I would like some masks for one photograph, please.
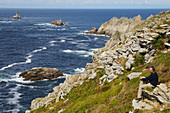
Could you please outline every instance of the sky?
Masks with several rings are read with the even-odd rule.
[[[0,8],[44,8],[61,9],[170,9],[170,0],[0,0]]]

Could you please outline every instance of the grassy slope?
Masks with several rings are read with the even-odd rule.
[[[127,75],[133,71],[140,72],[145,69],[149,66],[151,65],[155,66],[157,72],[159,76],[159,82],[166,83],[170,83],[170,69],[169,71],[170,63],[170,52],[167,53],[158,55],[154,60],[154,61],[148,64],[141,65],[136,67],[134,70],[130,71],[126,71],[123,75],[119,75],[119,77],[112,81],[113,82],[107,83],[107,82],[102,86],[99,85],[99,78],[106,72],[104,71],[99,71],[95,79],[91,80],[85,80],[85,82],[81,85],[77,86],[77,87],[72,89],[70,93],[64,98],[66,99],[70,99],[65,103],[64,104],[64,100],[60,100],[60,102],[56,103],[55,102],[50,105],[46,108],[40,108],[34,111],[31,112],[36,113],[56,113],[60,110],[63,109],[67,109],[62,113],[103,113],[123,113],[128,112],[133,110],[132,104],[132,100],[137,97],[137,90],[139,83],[139,77],[134,79],[133,78],[130,82],[127,78]],[[145,112],[143,113],[156,112],[160,112],[159,110],[155,109],[156,110],[146,111],[139,111],[140,113]],[[150,73],[147,70],[143,71],[142,76],[148,76]],[[165,112],[170,112],[170,108],[168,108],[161,112],[167,113]],[[52,109],[48,108],[52,107]]]

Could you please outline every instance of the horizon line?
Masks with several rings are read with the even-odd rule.
[[[170,10],[170,8],[6,8],[0,7],[0,9],[103,9],[101,10],[108,9],[123,9],[127,10],[128,9],[163,9]]]

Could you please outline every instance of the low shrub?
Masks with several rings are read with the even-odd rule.
[[[136,55],[134,60],[134,64],[131,64],[136,67],[136,66],[141,65],[145,63],[145,55],[140,53]]]

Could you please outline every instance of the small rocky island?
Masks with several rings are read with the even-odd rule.
[[[11,18],[16,19],[20,19],[21,18],[19,14],[18,15],[18,11],[16,11],[16,15]]]
[[[51,80],[60,76],[64,76],[60,70],[53,68],[46,68],[40,67],[38,68],[34,68],[30,70],[25,71],[20,74],[19,77],[23,77],[24,79],[24,81],[29,81],[27,80],[36,81],[46,79]]]
[[[56,26],[64,26],[69,27],[69,25],[64,24],[62,20],[56,20],[51,23],[52,24]]]

